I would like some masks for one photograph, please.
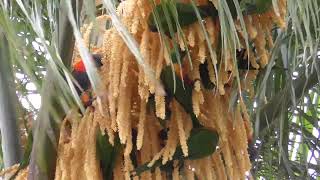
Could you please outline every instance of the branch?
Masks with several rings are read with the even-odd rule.
[[[305,164],[307,165],[302,165],[299,163],[294,161],[290,161],[292,169],[298,172],[300,171],[301,173],[301,170],[307,171],[308,169],[312,169],[319,173],[320,171],[320,167],[317,165],[310,163]]]
[[[64,7],[60,6],[60,10],[61,10],[59,18],[59,52],[63,62],[65,66],[70,68],[75,44],[75,40],[72,29],[72,25],[69,22],[67,14],[67,9]],[[73,14],[76,15],[80,16],[81,6],[82,8],[82,0],[78,1],[79,5],[79,10],[76,9],[76,4],[77,0],[72,0]],[[61,3],[62,6],[65,3]]]

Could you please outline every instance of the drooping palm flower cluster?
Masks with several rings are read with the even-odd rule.
[[[194,5],[198,6],[200,16],[204,17],[204,21],[199,22],[193,9],[189,14],[194,19],[186,23],[181,19],[187,18],[187,10],[193,7],[188,0],[176,4],[177,20],[170,10],[165,14],[167,3],[157,0],[154,5],[149,0],[126,0],[119,4],[117,11],[123,23],[138,43],[143,58],[155,73],[154,80],[137,61],[115,28],[112,27],[104,32],[103,45],[100,49],[103,55],[102,66],[99,71],[108,95],[107,102],[98,107],[98,103],[94,103],[95,108],[89,107],[81,120],[79,116],[67,116],[62,126],[59,143],[56,179],[100,179],[104,178],[123,179],[164,179],[168,178],[179,179],[183,177],[190,179],[244,179],[251,167],[248,151],[248,141],[251,141],[253,132],[246,106],[240,94],[231,109],[230,104],[235,89],[239,92],[247,92],[253,96],[254,90],[252,83],[260,69],[268,64],[273,43],[272,32],[273,27],[285,28],[286,0],[277,0],[277,10],[271,3],[261,6],[267,10],[248,12],[243,16],[245,31],[238,16],[233,19],[238,38],[241,46],[236,47],[237,57],[233,49],[221,48],[222,34],[218,15],[214,10],[220,8],[223,1],[196,0]],[[162,23],[161,18],[179,21],[181,27],[177,27],[176,23]],[[89,43],[87,38],[92,28],[87,28],[84,33],[85,41]],[[160,22],[154,28],[156,16]],[[260,8],[258,3],[255,8]],[[244,69],[239,67],[244,64]],[[156,82],[161,82],[161,86]]]

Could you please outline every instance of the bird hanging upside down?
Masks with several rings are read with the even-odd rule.
[[[81,88],[80,88],[76,85],[75,87],[78,94],[79,95],[84,106],[85,107],[87,107],[91,105],[93,100],[91,84],[87,73],[85,67],[84,63],[81,59],[73,65],[72,75],[76,80]],[[93,60],[96,67],[99,68],[103,65],[101,61],[102,58],[100,54],[92,54],[92,60]]]

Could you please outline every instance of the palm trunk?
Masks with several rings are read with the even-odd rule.
[[[10,63],[8,43],[6,39],[0,29],[0,43],[1,41],[0,48],[0,120],[1,136],[2,152],[3,150],[4,167],[7,168],[19,162],[21,157],[21,149],[17,124],[17,113],[16,108],[17,98],[15,92],[16,92],[14,82],[13,74]]]

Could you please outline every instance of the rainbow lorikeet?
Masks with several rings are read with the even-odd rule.
[[[81,88],[80,88],[77,86],[75,86],[77,92],[80,97],[83,104],[86,107],[90,106],[92,104],[92,100],[91,85],[88,75],[86,71],[85,66],[82,60],[80,60],[73,65],[73,69],[72,74],[75,79],[78,83]],[[92,60],[93,60],[96,67],[99,68],[103,65],[101,59],[102,61],[102,56],[99,54],[92,54]]]

